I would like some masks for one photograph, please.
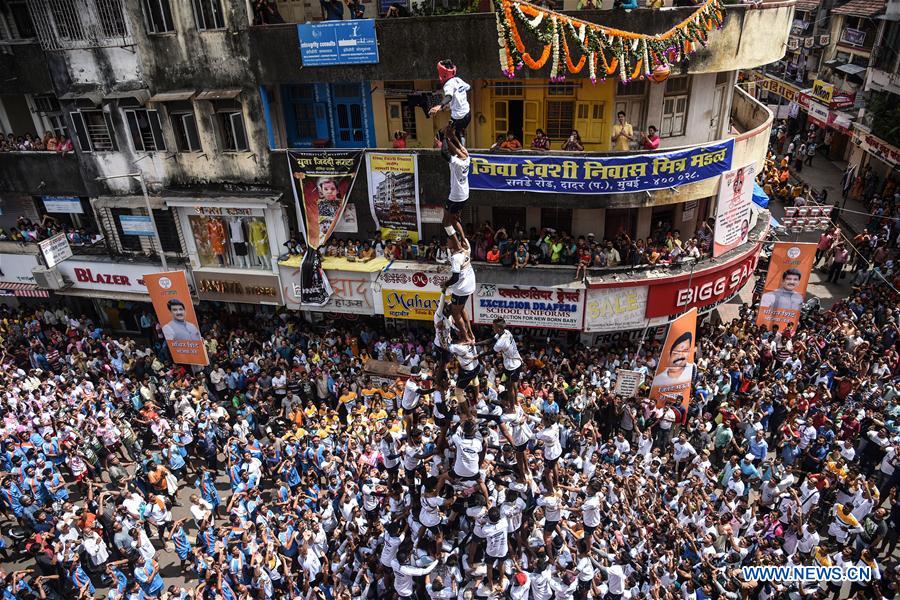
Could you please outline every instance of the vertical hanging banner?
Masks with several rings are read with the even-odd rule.
[[[669,404],[676,404],[687,410],[691,396],[692,379],[696,368],[694,361],[696,338],[697,308],[693,308],[671,323],[659,360],[656,372],[651,385],[650,398],[656,401],[657,407]]]
[[[306,239],[308,250],[301,264],[301,295],[303,304],[321,306],[328,302],[331,295],[331,289],[321,264],[319,248],[326,243],[337,226],[346,207],[361,161],[362,151],[288,151],[287,154],[300,230]]]
[[[716,208],[713,255],[717,257],[747,242],[749,236],[752,200],[756,167],[752,163],[747,166],[725,172],[721,176]]]
[[[798,322],[815,256],[816,243],[775,242],[757,317],[757,324],[765,326],[770,329],[777,325],[780,331],[790,328],[794,329]]]
[[[417,156],[413,154],[388,154],[370,153],[366,154],[369,202],[373,218],[384,239],[404,239],[409,238],[414,242],[418,242],[421,234],[421,224],[418,185]]]
[[[143,280],[150,296],[154,309],[174,362],[178,363],[205,366],[209,362],[190,294],[185,274],[183,271],[144,274]]]

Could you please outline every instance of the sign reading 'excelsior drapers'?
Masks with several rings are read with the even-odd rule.
[[[562,156],[483,154],[471,154],[470,189],[506,191],[529,191],[543,193],[597,194],[637,192],[670,188],[715,177],[731,168],[734,142],[730,139],[719,143],[670,152],[621,156]]]
[[[549,327],[557,329],[581,330],[584,311],[584,290],[563,288],[541,287],[520,288],[516,286],[508,286],[492,284],[480,284],[473,296],[473,321],[478,324],[491,324],[495,318],[503,318],[509,326],[535,327]]]

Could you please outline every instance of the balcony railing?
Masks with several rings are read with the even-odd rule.
[[[43,49],[51,51],[74,49],[123,46],[131,45],[133,41],[124,9],[125,0],[28,0],[28,7],[38,39]]]

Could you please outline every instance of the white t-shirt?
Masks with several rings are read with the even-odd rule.
[[[519,368],[522,364],[522,360],[517,348],[515,340],[512,334],[509,330],[505,330],[500,334],[495,336],[496,341],[493,348],[495,352],[501,353],[503,361],[504,369],[511,371]]]
[[[582,505],[582,513],[584,526],[597,528],[601,523],[600,498],[596,495],[587,498]]]
[[[402,408],[406,411],[413,410],[418,406],[419,400],[419,385],[410,377],[406,382],[404,388],[401,403]]]
[[[450,349],[451,353],[456,356],[462,369],[466,371],[472,371],[476,369],[478,365],[478,355],[475,351],[473,345],[451,344]]]
[[[476,286],[475,273],[471,263],[471,256],[470,252],[464,250],[453,254],[450,259],[451,267],[451,274],[455,273],[459,273],[459,278],[453,285],[448,288],[451,293],[457,296],[467,296],[473,294]]]
[[[451,441],[456,447],[454,470],[455,474],[462,477],[475,477],[479,474],[480,468],[480,454],[483,448],[481,440],[477,438],[466,438],[457,433],[452,436]]]
[[[469,155],[462,159],[455,155],[451,155],[450,160],[450,191],[447,199],[453,202],[466,202],[469,198],[469,183],[468,179],[471,162]]]
[[[501,423],[506,423],[514,445],[521,446],[525,444],[534,437],[531,429],[528,423],[528,418],[518,404],[514,406],[513,412],[504,413],[501,417]]]
[[[493,558],[505,558],[508,552],[508,538],[509,524],[507,520],[501,516],[500,520],[496,523],[489,522],[483,526],[483,530],[487,543],[486,554]]]
[[[456,329],[451,318],[444,316],[444,309],[446,298],[443,293],[439,300],[438,306],[433,316],[435,328],[435,335],[434,342],[435,346],[443,349],[448,350],[451,343],[451,329]],[[443,329],[438,329],[438,324],[443,324]]]
[[[440,509],[445,502],[444,498],[437,496],[433,497],[423,496],[421,502],[421,509],[419,515],[419,521],[423,526],[428,527],[437,526],[441,521],[441,516]]]
[[[560,429],[558,425],[554,424],[538,433],[537,439],[544,443],[544,457],[548,460],[554,460],[559,458],[562,453],[562,447],[560,441]]]
[[[445,82],[443,86],[443,95],[451,97],[450,108],[451,118],[456,119],[460,119],[470,112],[470,109],[467,97],[467,92],[470,88],[470,85],[458,77],[452,77]]]

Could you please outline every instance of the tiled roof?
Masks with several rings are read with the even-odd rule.
[[[811,11],[816,10],[820,3],[820,0],[798,0],[795,4],[795,11]]]
[[[865,17],[871,17],[884,12],[886,5],[886,0],[850,0],[842,5],[833,9],[831,13],[843,15]]]

